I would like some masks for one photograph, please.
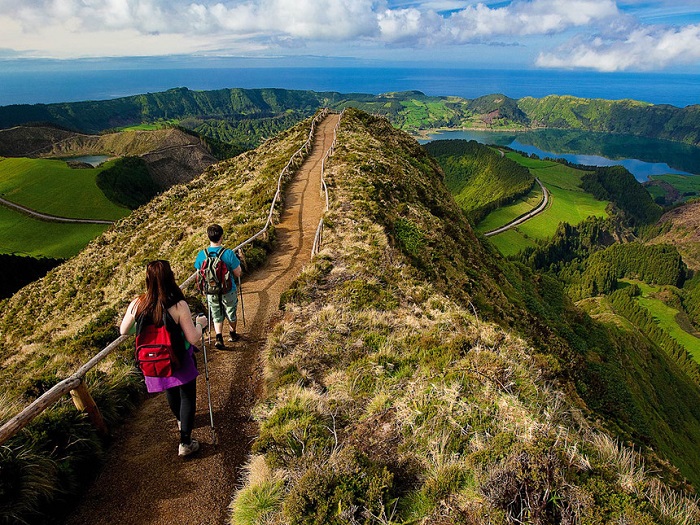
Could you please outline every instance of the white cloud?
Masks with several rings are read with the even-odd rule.
[[[697,61],[698,54],[697,26],[675,27],[645,26],[627,13],[634,6],[635,17],[642,8],[642,3],[630,0],[516,0],[490,5],[476,0],[22,0],[0,0],[0,47],[29,56],[58,57],[153,55],[200,53],[242,54],[256,52],[276,53],[280,49],[306,48],[312,52],[349,55],[359,53],[388,56],[398,48],[462,52],[460,46],[468,44],[520,44],[519,53],[533,57],[543,42],[542,35],[560,35],[556,41],[576,35],[566,46],[540,53],[537,64],[543,67],[588,67],[607,70],[662,67],[669,62]]]
[[[462,10],[452,15],[449,20],[451,27],[450,31],[456,41],[463,42],[494,36],[519,36],[558,33],[573,27],[584,26],[619,15],[615,2],[611,0],[542,0],[524,1],[520,0],[502,8],[489,8],[481,3]]]
[[[607,72],[631,70],[655,70],[665,68],[672,64],[697,63],[700,59],[700,25],[690,25],[679,28],[655,26],[639,27],[633,30],[626,36],[620,36],[616,39],[609,36],[589,39],[578,38],[551,53],[540,53],[536,62],[537,66],[549,68],[587,68]]]

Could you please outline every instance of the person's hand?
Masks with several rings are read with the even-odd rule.
[[[199,314],[196,316],[195,323],[196,325],[200,326],[203,331],[208,325],[208,321],[207,317],[203,314]]]

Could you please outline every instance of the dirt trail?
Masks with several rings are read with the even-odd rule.
[[[202,352],[198,354],[201,375],[197,382],[198,399],[194,436],[202,445],[201,450],[191,458],[182,459],[177,456],[178,433],[176,423],[162,394],[149,398],[116,436],[104,469],[78,508],[66,521],[67,525],[129,524],[198,525],[228,523],[228,505],[239,481],[240,471],[257,430],[249,415],[260,389],[260,353],[269,325],[277,315],[280,296],[298,275],[303,265],[309,261],[316,228],[322,215],[325,202],[320,195],[320,176],[321,160],[333,141],[333,130],[340,116],[331,114],[318,126],[311,155],[302,166],[285,193],[285,208],[276,231],[278,243],[264,267],[249,275],[244,275],[242,285],[247,327],[243,327],[239,308],[239,331],[243,337],[241,343],[228,343],[225,351],[208,350],[212,401],[219,444],[214,447],[211,438]]]

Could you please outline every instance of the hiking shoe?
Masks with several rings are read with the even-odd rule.
[[[192,454],[198,451],[200,447],[199,442],[195,439],[191,439],[190,444],[179,443],[178,454],[181,458]]]
[[[225,349],[225,347],[222,334],[216,334],[215,347],[217,349],[221,350]]]
[[[235,332],[234,331],[230,331],[229,334],[229,341],[232,342],[238,342],[241,338],[241,336]]]

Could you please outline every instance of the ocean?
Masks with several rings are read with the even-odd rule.
[[[540,98],[550,94],[569,95],[586,98],[622,99],[627,98],[658,104],[669,104],[679,107],[700,103],[700,75],[685,74],[633,73],[607,73],[572,71],[561,71],[383,68],[264,68],[143,69],[20,71],[4,67],[0,63],[0,105],[66,102],[109,99],[144,93],[162,91],[176,87],[187,87],[194,90],[210,90],[224,88],[277,88],[378,94],[393,91],[417,90],[432,96],[458,96],[470,99],[499,92],[515,99],[529,96]]]

